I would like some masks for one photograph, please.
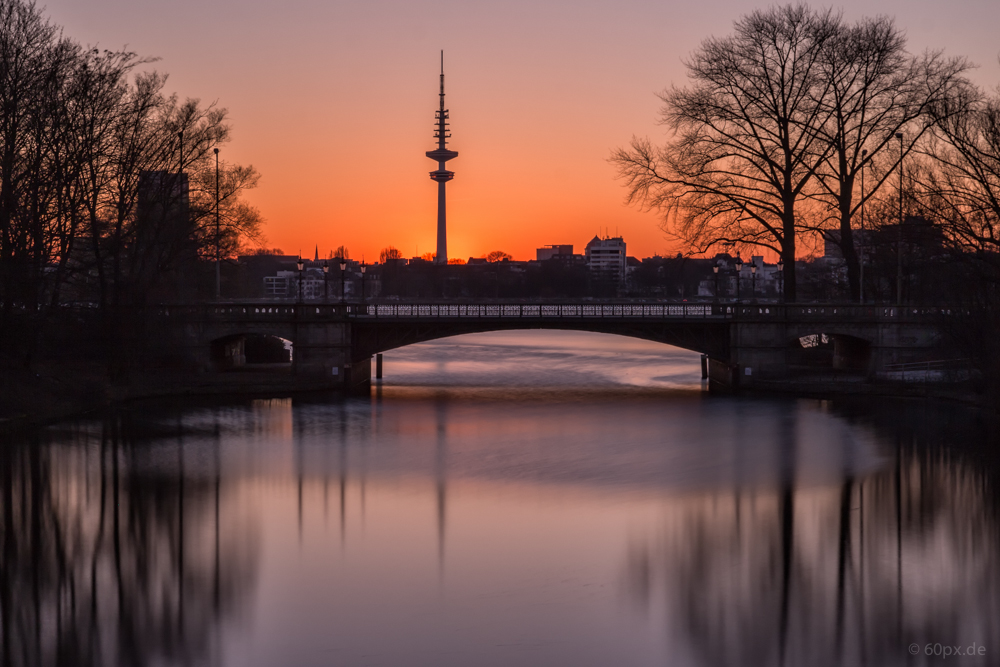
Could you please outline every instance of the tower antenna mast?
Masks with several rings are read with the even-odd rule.
[[[458,156],[458,153],[447,148],[447,139],[451,136],[449,132],[449,112],[445,105],[445,78],[443,64],[443,49],[441,55],[440,89],[439,98],[439,109],[436,113],[436,130],[435,137],[438,141],[438,146],[435,150],[426,152],[426,156],[438,162],[437,170],[430,172],[430,178],[438,183],[437,247],[437,251],[434,260],[436,264],[447,264],[446,191],[446,183],[454,177],[454,173],[446,168],[446,162]]]

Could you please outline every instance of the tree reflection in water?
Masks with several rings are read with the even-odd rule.
[[[116,416],[98,425],[79,425],[74,432],[44,432],[29,442],[5,443],[0,452],[0,502],[2,506],[2,568],[0,572],[0,625],[3,665],[142,665],[169,662],[192,664],[213,662],[220,621],[234,613],[252,586],[256,568],[254,548],[245,548],[250,531],[231,506],[218,464],[193,474],[185,466],[183,433],[178,429],[172,454],[152,445],[148,426],[128,415]]]
[[[788,476],[775,486],[714,493],[673,502],[660,534],[631,544],[626,565],[631,596],[644,608],[661,607],[671,639],[678,648],[678,664],[723,665],[889,665],[924,664],[927,643],[951,647],[986,646],[987,655],[960,658],[964,664],[994,664],[1000,634],[1000,516],[996,489],[999,478],[997,462],[983,462],[981,452],[991,449],[981,433],[924,418],[914,412],[898,416],[880,424],[884,441],[897,442],[893,463],[883,471],[855,480],[847,472],[839,487],[795,485],[794,449],[785,451]],[[907,647],[917,644],[920,655],[914,659]],[[974,442],[979,450],[957,446]]]
[[[4,665],[300,664],[340,656],[340,664],[411,664],[414,636],[425,642],[428,664],[616,664],[720,665],[927,665],[926,656],[910,660],[908,645],[986,646],[989,656],[961,659],[963,665],[988,664],[1000,648],[997,465],[956,444],[981,441],[959,409],[928,416],[926,406],[825,414],[810,403],[626,395],[617,399],[459,396],[422,391],[386,399],[302,402],[274,400],[194,409],[136,410],[101,423],[73,424],[0,448],[0,609]],[[654,631],[622,609],[611,588],[624,569],[632,598],[648,612]]]

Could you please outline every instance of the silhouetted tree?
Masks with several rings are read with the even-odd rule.
[[[963,289],[952,294],[952,302],[962,306],[947,326],[952,337],[980,369],[994,398],[1000,395],[1000,357],[995,340],[1000,321],[1000,94],[970,93],[968,98],[948,100],[934,110],[940,115],[934,137],[924,151],[932,160],[933,168],[920,172],[919,195],[924,206],[937,212],[945,236],[966,275]]]
[[[824,49],[841,28],[840,20],[829,11],[789,6],[754,12],[736,21],[733,36],[706,39],[686,63],[693,85],[682,88],[673,87],[661,93],[661,122],[673,131],[673,137],[665,146],[656,146],[648,139],[634,138],[629,149],[617,149],[611,157],[628,189],[627,201],[660,210],[665,214],[664,228],[703,252],[716,245],[737,244],[771,249],[783,256],[785,295],[791,301],[795,300],[795,264],[798,205],[818,166],[831,149],[820,132],[829,119],[830,109],[818,101],[826,97],[828,86],[823,77]]]
[[[939,117],[935,138],[924,151],[936,161],[936,169],[928,170],[921,180],[922,196],[930,206],[939,211],[951,240],[959,248],[1000,269],[1000,93],[992,97],[971,91],[967,97],[955,98],[944,101],[934,109]]]
[[[969,84],[961,76],[970,66],[964,58],[945,58],[940,53],[928,52],[919,57],[910,56],[905,49],[906,36],[888,17],[863,18],[854,25],[840,27],[832,38],[826,41],[820,53],[821,82],[817,102],[828,120],[818,128],[825,144],[832,148],[818,165],[814,197],[829,207],[829,217],[837,220],[837,233],[828,237],[839,245],[846,264],[850,295],[855,301],[860,295],[860,262],[855,247],[853,219],[865,201],[854,196],[859,174],[877,159],[889,163],[888,167],[871,173],[863,194],[866,199],[872,199],[889,180],[900,160],[917,145],[936,119],[929,111],[933,108],[947,108],[951,114],[954,105],[941,106],[944,102],[960,98]],[[898,149],[896,133],[903,133],[902,155]]]
[[[0,336],[16,344],[4,346],[2,353],[29,363],[42,326],[70,289],[71,298],[97,302],[104,317],[109,353],[121,353],[127,326],[142,320],[120,312],[154,298],[177,296],[179,285],[197,272],[181,269],[201,255],[214,257],[217,243],[225,256],[235,255],[241,243],[261,241],[259,213],[240,199],[241,193],[257,184],[254,168],[223,164],[219,184],[221,224],[216,232],[214,148],[229,140],[226,110],[163,94],[166,76],[152,72],[133,75],[136,68],[149,62],[129,52],[85,49],[66,37],[45,18],[32,0],[0,0]]]
[[[402,259],[402,254],[399,250],[392,246],[389,246],[381,250],[379,260],[380,264],[384,264],[388,261]]]
[[[509,254],[503,251],[497,250],[491,252],[487,254],[485,258],[487,262],[492,263],[500,262],[506,260],[510,261],[514,258]]]

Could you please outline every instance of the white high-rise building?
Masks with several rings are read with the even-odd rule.
[[[624,282],[626,267],[626,245],[622,237],[602,238],[596,236],[587,244],[585,253],[588,267],[592,272],[598,272],[608,276],[613,275],[620,281]]]

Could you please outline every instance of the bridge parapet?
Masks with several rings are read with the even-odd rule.
[[[371,304],[363,308],[359,315],[381,318],[582,318],[726,318],[725,312],[708,304],[646,304],[624,303],[599,304],[589,303],[554,304],[524,303],[520,304],[498,303],[476,304],[424,304],[394,303],[390,304]]]
[[[806,321],[855,321],[878,322],[938,322],[942,319],[958,314],[957,310],[944,307],[925,307],[858,305],[854,304],[840,305],[828,304],[757,304],[749,305],[726,306],[727,311],[731,311],[737,320],[783,320],[791,322]]]
[[[161,318],[179,321],[189,320],[204,321],[255,321],[266,320],[280,322],[296,320],[317,320],[342,319],[351,315],[361,314],[364,306],[355,304],[322,304],[248,303],[244,304],[200,304],[159,306],[157,313]]]
[[[709,319],[714,320],[803,322],[808,321],[935,322],[959,312],[945,307],[910,307],[845,304],[766,304],[650,303],[621,302],[617,303],[430,303],[408,302],[384,303],[315,303],[259,302],[241,303],[165,305],[158,308],[158,316],[175,320],[223,321],[244,320],[299,321],[361,318],[396,319],[435,318],[500,318],[504,319],[545,318],[652,319]]]

